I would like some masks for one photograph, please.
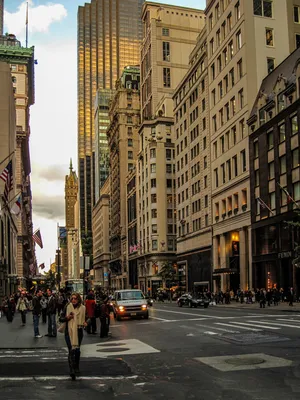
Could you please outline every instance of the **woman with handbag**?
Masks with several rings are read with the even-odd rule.
[[[64,332],[65,336],[66,343],[69,350],[68,361],[69,362],[70,374],[72,380],[76,380],[76,374],[79,374],[80,351],[80,347],[83,337],[83,328],[87,326],[86,319],[86,308],[82,303],[82,299],[79,293],[73,293],[71,296],[70,303],[67,304],[61,314],[59,320],[62,324],[57,331]]]
[[[26,322],[26,314],[29,307],[29,303],[23,292],[22,292],[18,300],[16,308],[21,314],[22,324],[22,326],[25,326]]]

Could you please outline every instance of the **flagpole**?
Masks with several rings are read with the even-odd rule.
[[[27,1],[26,10],[26,48],[28,48],[28,3]]]
[[[9,207],[10,203],[12,203],[17,197],[21,195],[22,192],[21,191],[17,193],[13,198],[14,199],[9,200],[4,206],[5,207],[1,208],[1,210],[5,210],[4,209]]]
[[[8,159],[15,153],[15,150],[12,152],[5,158],[0,162],[0,166],[2,164]]]
[[[297,209],[300,209],[299,205],[289,193],[288,191],[281,186],[279,182],[277,182],[277,184],[281,190],[283,190],[285,194],[287,197],[288,198],[296,205]]]

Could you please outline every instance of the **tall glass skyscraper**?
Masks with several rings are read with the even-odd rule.
[[[141,11],[144,0],[92,0],[91,2],[79,7],[78,12],[78,155],[80,210],[80,225],[81,233],[92,232],[92,208],[95,202],[95,175],[98,177],[106,174],[100,171],[106,166],[99,161],[99,157],[95,158],[95,147],[100,143],[95,141],[95,108],[97,91],[115,89],[115,82],[120,77],[125,65],[139,65],[140,56],[139,51],[142,35]],[[98,169],[97,175],[94,173]]]

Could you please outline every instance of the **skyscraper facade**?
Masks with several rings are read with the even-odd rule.
[[[95,109],[95,99],[98,90],[114,89],[116,80],[120,77],[125,65],[139,65],[139,50],[142,34],[142,26],[140,17],[143,0],[92,0],[91,2],[79,7],[78,12],[78,150],[79,172],[80,214],[80,228],[82,233],[92,232],[92,208],[95,203],[95,186],[94,182],[95,170],[101,168],[99,160],[95,158],[95,140],[95,127],[94,123]]]

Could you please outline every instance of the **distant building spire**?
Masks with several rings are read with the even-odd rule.
[[[70,171],[71,173],[73,169],[72,162],[72,158],[70,158],[70,168],[69,166]]]

